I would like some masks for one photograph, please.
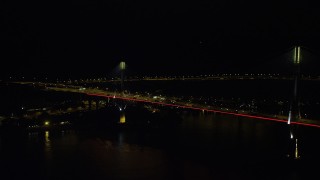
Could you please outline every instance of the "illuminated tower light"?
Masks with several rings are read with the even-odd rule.
[[[297,47],[295,47],[294,50],[294,59],[293,57],[294,61],[294,64],[300,64],[301,52],[301,47],[299,46]]]
[[[120,61],[120,70],[125,70],[126,68],[126,63],[122,61],[121,63]]]

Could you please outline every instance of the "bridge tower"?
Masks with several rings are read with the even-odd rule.
[[[119,66],[121,75],[121,95],[124,95],[124,81],[125,77],[126,63],[123,61],[121,61]],[[124,124],[126,122],[125,119],[125,113],[124,111],[126,107],[126,105],[124,105],[124,102],[120,101],[119,105],[120,117],[119,123],[122,124]]]
[[[124,91],[124,83],[125,73],[126,67],[126,63],[122,61],[121,63],[120,61],[120,66],[121,80],[121,92],[123,95]]]
[[[300,108],[299,90],[300,72],[301,54],[301,48],[300,46],[296,46],[293,50],[293,56],[294,74],[294,85],[293,98],[290,107],[288,119],[288,124],[291,124],[291,122],[295,122],[300,120],[301,119]]]
[[[298,130],[296,125],[290,123],[292,122],[296,122],[300,120],[301,119],[300,108],[299,86],[300,77],[300,73],[301,53],[301,48],[300,46],[296,46],[293,50],[293,56],[294,76],[294,81],[293,96],[290,107],[288,119],[289,130],[290,132],[289,153],[289,157],[295,159],[300,159],[300,155],[298,149]]]

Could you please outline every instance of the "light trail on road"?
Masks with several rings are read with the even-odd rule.
[[[138,102],[147,103],[165,106],[172,107],[180,108],[185,109],[197,110],[202,111],[211,112],[223,114],[232,115],[242,117],[257,119],[272,121],[278,122],[287,123],[287,120],[274,118],[265,117],[252,115],[237,113],[223,111],[215,110],[204,108],[199,108],[190,106],[186,106],[182,105],[172,104],[160,102],[156,102],[145,100],[131,98],[116,96],[105,95],[103,94],[86,93],[87,95],[92,96],[108,98],[118,99],[122,100]],[[291,124],[320,128],[320,125],[304,123],[302,122],[291,122]]]

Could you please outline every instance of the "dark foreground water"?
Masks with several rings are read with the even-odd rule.
[[[1,132],[0,139],[0,179],[292,179],[316,179],[320,177],[318,173],[319,155],[320,149],[319,145],[320,129],[308,127],[299,127],[293,136],[297,135],[300,160],[291,160],[287,155],[294,156],[294,146],[290,146],[290,135],[288,126],[283,123],[279,123],[221,115],[212,113],[208,114],[196,111],[177,111],[173,117],[179,120],[172,125],[146,128],[118,128],[96,124],[88,128],[84,127],[65,130],[47,130],[35,132],[17,131]],[[130,122],[140,118],[147,121],[151,116],[160,120],[172,119],[173,114],[166,111],[149,116],[147,112],[135,111],[135,107],[130,107],[126,114],[126,120]],[[98,118],[103,121],[109,121],[114,117],[107,114],[100,114]]]

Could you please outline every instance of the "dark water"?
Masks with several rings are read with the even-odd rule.
[[[315,171],[320,158],[320,148],[319,144],[320,130],[315,128],[301,127],[297,129],[299,155],[302,159],[294,160],[287,158],[288,154],[293,155],[293,150],[290,146],[290,137],[289,130],[286,124],[212,114],[205,114],[201,112],[186,112],[180,111],[176,117],[181,118],[176,125],[159,128],[105,128],[98,125],[94,128],[87,128],[63,130],[51,130],[35,132],[14,131],[10,132],[1,132],[0,139],[0,175],[1,179],[134,179],[252,179],[305,179],[311,174],[314,178],[319,176]],[[126,114],[128,123],[140,116],[143,120],[146,114],[132,114],[134,107]],[[108,115],[104,115],[99,118],[108,121]],[[164,111],[160,116],[165,119]]]

